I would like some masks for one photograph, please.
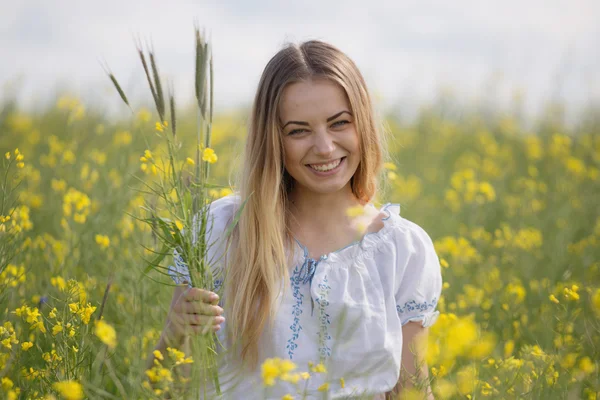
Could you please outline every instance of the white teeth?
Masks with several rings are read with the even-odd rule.
[[[329,164],[323,165],[308,165],[312,168],[318,171],[324,172],[329,171],[335,168],[340,164],[341,160],[342,159],[339,159]]]

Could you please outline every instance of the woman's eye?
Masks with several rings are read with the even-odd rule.
[[[297,130],[293,130],[288,133],[288,135],[292,135],[300,133],[305,130],[301,129],[295,129]]]
[[[341,126],[349,123],[349,121],[343,120],[342,121],[338,121],[336,122],[331,126]]]

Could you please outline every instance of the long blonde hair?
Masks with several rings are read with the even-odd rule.
[[[351,182],[352,191],[363,204],[368,202],[375,196],[377,189],[377,176],[381,168],[383,156],[382,138],[376,126],[371,99],[364,80],[356,65],[349,57],[332,45],[314,40],[297,45],[289,44],[277,53],[267,64],[261,77],[253,104],[243,162],[240,172],[238,187],[241,199],[247,202],[232,236],[232,243],[227,259],[227,273],[225,289],[227,322],[229,338],[240,346],[242,360],[254,368],[258,361],[258,341],[265,327],[275,311],[274,302],[284,282],[289,280],[288,266],[290,261],[285,250],[292,242],[288,221],[288,195],[293,183],[291,176],[285,171],[283,145],[278,110],[283,90],[290,83],[309,80],[313,78],[325,78],[337,83],[345,90],[360,139],[360,162]]]

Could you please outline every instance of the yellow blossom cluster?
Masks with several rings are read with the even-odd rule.
[[[113,145],[118,148],[121,147],[127,146],[127,145],[131,144],[132,140],[133,140],[132,136],[130,132],[125,130],[126,131],[119,131],[114,134],[113,141]]]
[[[18,338],[17,340],[15,329],[10,321],[6,321],[0,328],[0,343],[3,347],[8,349],[12,349],[12,345],[20,344]]]
[[[152,173],[153,175],[157,175],[158,171],[156,164],[155,164],[153,155],[151,151],[147,149],[146,149],[143,156],[140,157],[141,167],[140,165],[141,170],[147,173]]]
[[[70,303],[69,308],[72,314],[79,316],[82,322],[87,325],[90,321],[91,316],[96,309],[97,308],[89,303],[83,307],[83,302],[81,303]]]
[[[95,324],[95,333],[98,338],[111,349],[115,348],[117,344],[117,338],[115,329],[111,325],[107,323],[103,320],[98,320]]]
[[[10,209],[8,215],[4,216],[0,215],[0,233],[7,232],[19,233],[25,231],[29,231],[33,228],[33,224],[30,219],[30,211],[29,207],[25,205],[21,205]]]
[[[233,191],[229,188],[223,188],[219,190],[215,189],[209,189],[208,193],[209,195],[212,199],[216,199],[224,197],[229,195],[233,193]]]
[[[24,161],[24,157],[22,153],[20,152],[18,148],[17,147],[14,151],[15,159],[17,168],[21,169],[25,167]],[[13,157],[12,156],[10,152],[6,152],[4,157],[8,160],[9,160]]]
[[[95,240],[98,245],[103,249],[107,249],[108,248],[110,244],[110,240],[108,236],[99,234],[96,234],[95,236]]]
[[[30,324],[30,329],[36,329],[36,328],[40,330],[40,332],[45,333],[46,329],[44,325],[42,315],[37,307],[31,308],[28,306],[24,305],[14,310],[13,313],[18,317],[24,317],[27,323]]]
[[[191,364],[193,361],[192,357],[186,357],[184,352],[181,351],[174,348],[169,347],[168,346],[167,351],[169,353],[169,357],[175,362],[175,365],[186,364]]]
[[[84,393],[83,388],[81,384],[75,381],[70,380],[66,381],[57,382],[53,384],[53,388],[66,400],[80,400],[84,398]]]
[[[168,121],[165,120],[165,121],[155,123],[155,130],[162,133],[168,126]]]
[[[25,267],[22,265],[17,266],[9,263],[0,273],[0,287],[15,287],[26,280]]]
[[[90,213],[91,209],[91,200],[86,194],[70,187],[63,197],[63,213],[65,217],[69,217],[73,214],[73,220],[78,223],[82,224],[86,222],[86,220]]]
[[[494,188],[489,182],[483,181],[479,181],[475,176],[475,171],[472,169],[465,169],[454,172],[451,179],[451,188],[446,191],[445,198],[446,203],[452,211],[456,212],[460,211],[462,204],[474,204],[481,205],[495,201],[496,197],[496,192]]]
[[[204,161],[209,163],[210,164],[215,164],[218,159],[218,158],[213,148],[207,148],[203,150],[202,159]]]

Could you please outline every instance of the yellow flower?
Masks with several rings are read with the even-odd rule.
[[[293,400],[294,398],[291,394],[287,394],[285,395],[280,399],[283,400]]]
[[[559,303],[559,301],[553,294],[549,296],[550,301],[551,301],[557,304]]]
[[[189,157],[186,158],[186,163],[189,165],[195,165],[195,163],[193,159]]]
[[[5,154],[5,158],[8,160],[10,160],[11,156],[10,152],[6,152]]]
[[[585,356],[579,362],[579,369],[586,374],[590,374],[594,372],[595,368],[595,364],[593,363],[589,357]]]
[[[161,352],[159,351],[161,350],[154,350],[153,353],[154,357],[161,361],[165,360],[164,359],[164,358]]]
[[[267,358],[263,363],[261,367],[261,372],[264,386],[273,386],[275,383],[275,379],[280,376],[280,371],[278,363],[279,360],[274,358]]]
[[[599,288],[595,290],[592,296],[592,307],[596,312],[600,314],[600,288]]]
[[[345,382],[344,378],[340,378],[340,384],[341,388],[345,388]]]
[[[108,248],[110,244],[110,240],[108,236],[104,235],[97,234],[96,236],[95,234],[95,240],[98,245],[103,249],[104,249]]]
[[[321,363],[320,363],[315,366],[311,368],[312,372],[319,373],[327,373],[327,370],[325,366]]]
[[[63,331],[63,327],[61,323],[57,323],[52,329],[52,333],[54,336]]]
[[[329,390],[329,383],[325,382],[327,383],[325,383],[320,386],[319,385],[318,391],[325,392]]]
[[[59,289],[60,291],[64,291],[64,290],[66,287],[66,283],[63,277],[58,276],[56,277],[52,277],[51,280],[51,285]]]
[[[346,215],[351,218],[353,218],[364,215],[365,212],[363,207],[359,205],[360,206],[351,207],[347,208],[346,211]]]
[[[114,329],[111,325],[107,323],[102,320],[96,321],[95,333],[98,338],[110,348],[113,349],[116,347],[116,333]]]
[[[395,171],[397,170],[397,166],[394,164],[390,162],[387,162],[383,164],[384,168],[388,170]]]
[[[28,350],[32,347],[33,347],[33,343],[31,342],[23,342],[21,345],[23,351],[27,351]]]
[[[202,160],[212,164],[216,162],[218,158],[213,149],[211,148],[207,148],[203,150],[203,153]]]
[[[7,377],[3,377],[1,380],[1,385],[3,390],[4,389],[6,391],[10,390],[13,386],[13,382]]]
[[[79,400],[83,399],[84,395],[82,385],[77,382],[73,381],[64,381],[62,382],[58,382],[53,385],[54,389],[59,392],[62,397],[67,400]]]

